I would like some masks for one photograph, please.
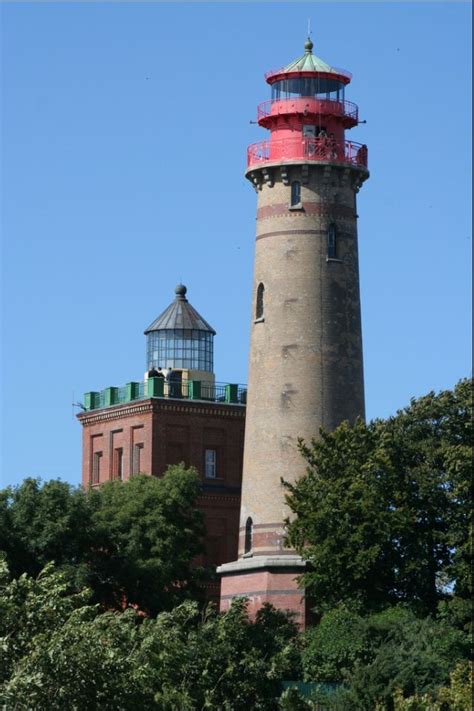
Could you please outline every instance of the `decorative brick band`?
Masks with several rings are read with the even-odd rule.
[[[300,234],[326,235],[326,230],[306,229],[307,230],[301,229],[291,229],[289,230],[285,230],[269,232],[257,235],[256,240],[258,240],[269,237],[278,236],[284,236]]]
[[[279,530],[283,531],[283,525],[280,521],[275,523],[255,524],[254,523],[253,528],[254,530],[261,529],[275,530]],[[238,531],[245,532],[246,528],[245,526],[241,526]]]
[[[253,548],[252,550],[253,554],[260,556],[268,556],[270,557],[276,555],[279,557],[284,556],[295,556],[295,550],[288,548],[274,548],[270,549],[260,548]]]
[[[95,424],[99,422],[104,422],[125,417],[132,417],[138,414],[141,414],[154,411],[153,410],[152,400],[150,400],[124,405],[119,405],[115,407],[103,408],[100,410],[84,413],[78,413],[77,418],[81,423],[84,426]]]
[[[278,236],[303,235],[308,235],[310,234],[325,237],[328,231],[319,229],[289,229],[287,230],[282,230],[257,234],[256,239],[257,241],[264,238],[269,237]],[[340,231],[339,234],[341,236],[351,238],[355,238],[355,236],[349,232],[345,231]]]
[[[270,597],[279,595],[283,596],[298,595],[302,597],[301,591],[293,589],[278,589],[272,590],[266,589],[264,590],[253,590],[248,593],[248,597],[260,595],[258,596]],[[229,600],[234,599],[240,597],[245,597],[245,594],[234,593],[236,594],[227,594],[221,595],[221,600]]]
[[[125,417],[129,417],[148,412],[156,413],[163,411],[167,412],[190,413],[195,415],[237,417],[241,419],[245,418],[246,406],[237,404],[229,406],[226,404],[219,405],[215,403],[206,405],[189,401],[185,402],[170,402],[155,398],[151,398],[144,401],[142,400],[135,403],[129,403],[112,407],[84,413],[80,413],[77,417],[83,426],[86,426]]]
[[[261,207],[257,211],[257,220],[267,219],[271,217],[286,216],[290,216],[294,217],[299,215],[316,216],[338,216],[344,218],[355,218],[355,213],[353,208],[343,205],[333,203],[329,204],[310,202],[303,202],[301,211],[297,211],[289,210],[289,203],[278,203]]]
[[[204,493],[199,495],[198,502],[203,503],[203,502],[210,503],[226,503],[231,504],[235,507],[240,508],[240,494],[231,494],[209,495]]]
[[[284,541],[285,537],[284,531],[280,529],[280,531],[258,532],[254,532],[252,539],[252,547],[251,552],[255,555],[294,555],[295,551],[286,546]],[[239,534],[239,554],[242,555],[245,549],[245,533]]]

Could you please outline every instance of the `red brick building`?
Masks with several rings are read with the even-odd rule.
[[[83,451],[82,480],[85,487],[96,486],[113,479],[127,480],[132,475],[139,472],[161,477],[168,465],[182,462],[197,469],[202,479],[202,493],[199,499],[199,508],[204,514],[207,531],[205,563],[217,565],[235,559],[238,551],[238,535],[244,435],[246,388],[235,384],[215,383],[213,369],[213,340],[215,332],[186,299],[186,288],[180,284],[176,290],[176,298],[145,332],[147,339],[147,372],[143,381],[128,382],[124,387],[109,387],[100,392],[87,392],[84,398],[85,410],[77,416],[83,427]],[[212,595],[218,596],[217,585]]]

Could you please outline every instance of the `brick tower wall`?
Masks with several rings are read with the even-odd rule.
[[[358,415],[364,417],[364,395],[356,211],[356,193],[361,182],[361,171],[355,167],[297,163],[254,172],[250,176],[258,185],[258,199],[253,308],[249,370],[249,394],[246,425],[239,554],[243,555],[245,523],[249,516],[254,521],[252,555],[284,554],[282,524],[289,512],[284,502],[284,491],[279,479],[294,481],[305,473],[305,463],[297,449],[297,439],[301,437],[307,442],[318,436],[319,428],[331,430],[344,420],[354,421]],[[328,258],[327,233],[331,222],[336,226],[337,251],[335,260]],[[290,208],[291,181],[301,181],[301,204]],[[260,283],[264,285],[264,320],[256,320],[257,290]]]

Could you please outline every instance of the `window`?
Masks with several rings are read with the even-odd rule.
[[[216,478],[217,474],[217,470],[216,466],[217,462],[217,454],[216,450],[212,449],[205,449],[205,478]]]
[[[256,305],[256,311],[255,315],[256,319],[262,319],[264,315],[264,294],[265,288],[263,284],[264,283],[260,283],[257,288]]]
[[[132,468],[132,474],[137,474],[141,472],[141,453],[144,446],[142,442],[134,445],[133,449]]]
[[[123,448],[116,448],[114,451],[114,467],[113,478],[121,480],[123,479]]]
[[[245,530],[245,534],[244,551],[245,554],[251,552],[252,548],[253,530],[253,522],[251,517],[249,517],[246,522]]]
[[[210,332],[188,329],[165,329],[157,331],[152,331],[147,334],[147,359],[150,369],[154,367],[180,369],[189,369],[213,372],[213,342],[214,334]]]
[[[343,101],[345,86],[343,82],[327,77],[321,77],[309,77],[286,79],[272,83],[272,100],[279,100],[289,99],[297,97],[313,97],[324,98],[335,101]]]
[[[92,484],[98,484],[100,481],[102,452],[95,452],[93,456],[92,471]]]
[[[301,183],[298,181],[293,181],[291,184],[291,206],[298,206],[301,202]]]
[[[327,233],[327,257],[331,259],[337,259],[336,238],[336,227],[334,223],[329,225]]]
[[[313,138],[316,136],[317,128],[315,125],[303,125],[303,136],[306,137]]]

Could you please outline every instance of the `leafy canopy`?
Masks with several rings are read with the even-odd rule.
[[[171,607],[191,594],[198,595],[194,582],[199,571],[192,569],[191,562],[201,551],[204,532],[202,516],[196,509],[196,500],[200,492],[199,478],[195,470],[173,465],[161,479],[143,475],[134,476],[127,482],[107,482],[98,489],[85,491],[60,481],[41,482],[37,479],[28,479],[19,487],[0,491],[0,546],[14,575],[18,576],[24,572],[34,576],[49,562],[54,561],[63,571],[67,571],[77,586],[87,585],[92,588],[95,600],[108,607],[121,607],[132,603],[151,613]]]
[[[295,643],[296,629],[283,613],[268,606],[261,609],[254,622],[249,621],[244,600],[236,601],[227,613],[219,615],[211,608],[201,613],[196,602],[186,601],[169,612],[161,612],[154,618],[143,619],[133,610],[100,613],[99,606],[89,604],[90,592],[70,593],[65,575],[49,565],[36,580],[24,574],[17,580],[9,582],[4,569],[0,584],[0,610],[9,612],[0,616],[0,646],[3,675],[0,679],[0,703],[13,708],[30,708],[47,711],[67,709],[98,709],[123,710],[148,709],[185,711],[193,709],[227,709],[237,711],[277,709],[282,678],[297,676],[299,659]]]
[[[288,542],[310,563],[309,572],[302,577],[308,595],[313,597],[320,613],[342,603],[358,611],[373,612],[398,603],[408,604],[423,614],[435,612],[441,600],[453,601],[459,620],[466,616],[466,604],[471,591],[469,571],[470,555],[470,501],[469,494],[472,436],[471,381],[463,380],[451,391],[428,394],[387,420],[377,420],[367,424],[359,420],[352,428],[345,422],[331,433],[321,432],[321,438],[309,446],[301,442],[299,447],[308,464],[307,474],[294,485],[287,484],[287,501],[295,517],[287,525]]]
[[[304,676],[308,680],[322,682],[338,682],[344,684],[346,690],[341,690],[337,702],[345,708],[363,711],[378,707],[392,709],[394,695],[406,697],[416,694],[435,696],[443,685],[447,684],[455,663],[468,659],[470,644],[469,636],[464,632],[451,626],[446,620],[429,617],[419,618],[409,608],[393,607],[372,615],[362,616],[350,611],[343,606],[332,610],[323,616],[319,625],[306,631],[303,655]]]

